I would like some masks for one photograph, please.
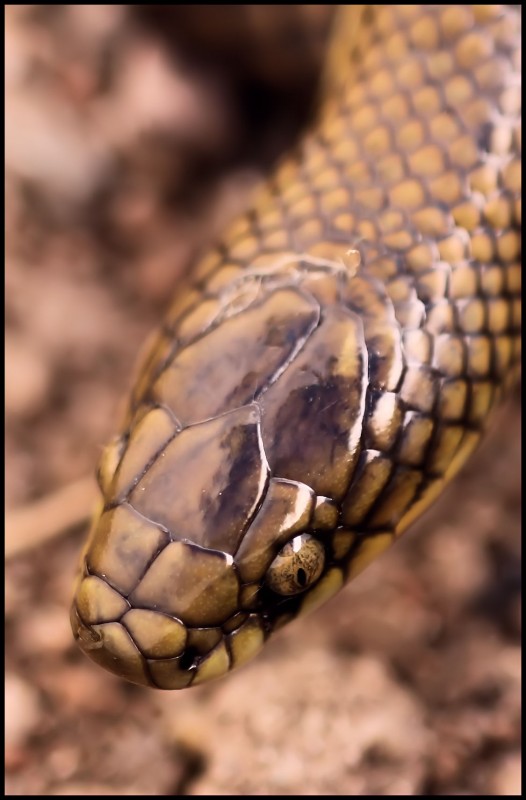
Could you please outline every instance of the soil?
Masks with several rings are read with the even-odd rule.
[[[68,618],[72,581],[86,526],[79,526],[8,561],[6,572],[6,787],[7,795],[194,795],[209,794],[518,795],[520,791],[520,397],[516,389],[496,417],[487,439],[452,486],[401,542],[316,613],[279,632],[255,661],[217,683],[182,692],[155,692],[122,682],[91,664],[73,644]],[[247,195],[304,121],[296,106],[279,98],[276,108],[260,86],[256,113],[239,100],[246,96],[228,74],[194,58],[190,62],[125,6],[6,6],[6,498],[8,510],[21,508],[93,472],[101,448],[113,433],[113,422],[143,339],[154,327],[185,272],[246,201]]]

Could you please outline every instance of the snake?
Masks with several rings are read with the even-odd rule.
[[[492,5],[379,6],[339,7],[322,77],[317,114],[298,143],[257,191],[250,206],[200,260],[145,348],[118,433],[104,450],[97,471],[101,497],[80,561],[71,613],[72,633],[83,651],[97,664],[136,684],[161,689],[194,687],[226,674],[255,656],[276,630],[324,603],[388,548],[439,495],[475,449],[498,402],[518,376],[520,359],[521,195],[520,7]]]

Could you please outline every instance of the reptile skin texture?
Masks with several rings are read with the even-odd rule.
[[[181,291],[146,351],[120,432],[103,454],[98,474],[103,499],[83,553],[72,611],[73,632],[83,650],[97,663],[134,683],[174,690],[217,678],[255,655],[274,630],[327,600],[389,546],[440,493],[478,443],[491,411],[518,373],[520,356],[521,192],[520,8],[489,6],[369,6],[362,12],[341,10],[327,64],[317,121],[211,252],[195,268],[191,285]]]

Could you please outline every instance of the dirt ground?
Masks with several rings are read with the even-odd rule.
[[[489,436],[457,481],[403,540],[321,610],[281,631],[254,662],[218,683],[182,692],[155,692],[122,682],[92,665],[73,645],[68,618],[72,579],[85,530],[83,525],[8,560],[6,571],[6,791],[8,795],[194,795],[211,794],[518,795],[520,791],[520,397],[517,389],[497,417]],[[6,7],[6,495],[8,510],[21,508],[91,473],[107,438],[143,338],[154,326],[184,272],[246,200],[247,194],[302,122],[294,104],[282,96],[275,111],[265,92],[254,87],[251,105],[224,71],[166,48],[165,40],[123,6],[30,6]]]

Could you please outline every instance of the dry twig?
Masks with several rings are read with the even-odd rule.
[[[96,499],[97,491],[93,477],[89,476],[63,487],[55,492],[19,509],[6,513],[5,558],[8,559],[65,533],[73,527],[81,524],[88,519]]]

